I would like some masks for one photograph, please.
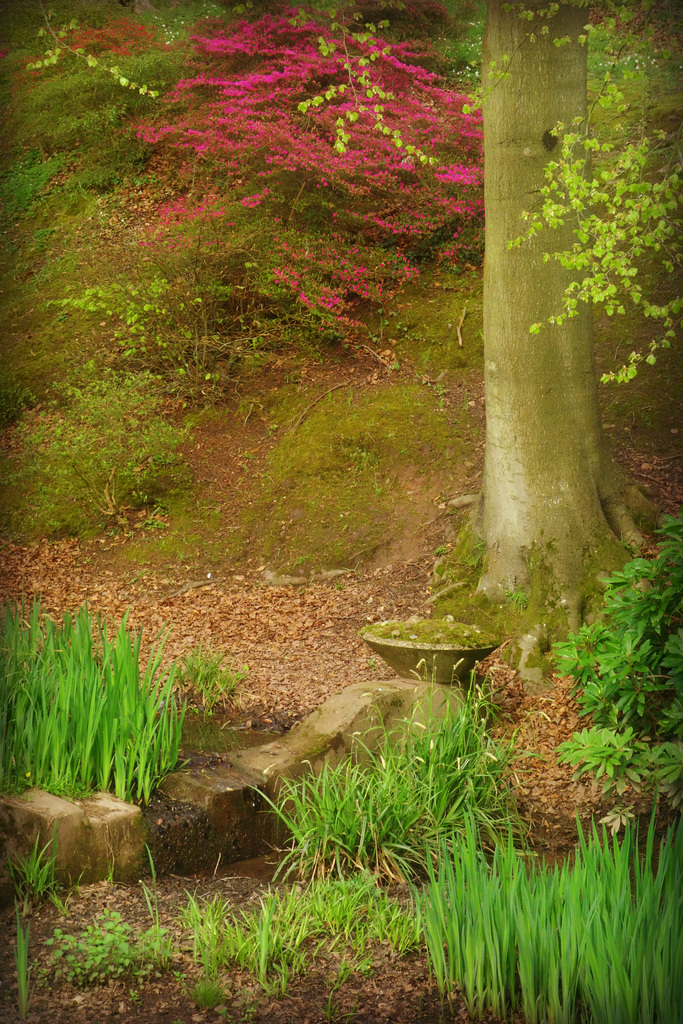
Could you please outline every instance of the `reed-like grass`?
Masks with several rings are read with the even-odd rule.
[[[206,713],[211,713],[218,704],[225,704],[232,699],[236,688],[247,676],[249,671],[248,665],[237,666],[234,659],[230,665],[225,665],[226,654],[217,653],[208,648],[203,648],[201,641],[199,646],[185,655],[181,662],[176,675],[177,681],[182,689],[196,701],[202,705]]]
[[[531,870],[511,845],[496,848],[491,865],[476,847],[474,828],[469,826],[465,841],[442,847],[438,870],[430,869],[430,881],[419,906],[432,971],[441,994],[447,996],[457,987],[463,993],[469,1012],[477,1016],[489,1008],[502,1016],[520,1009],[527,1023],[570,1024],[580,1019],[600,1024],[683,1024],[683,827],[671,828],[661,845],[657,869],[653,869],[654,824],[650,825],[644,858],[637,854],[637,830],[628,826],[622,843],[594,829],[589,841],[581,835],[574,864],[554,868],[532,865]]]
[[[513,742],[494,740],[489,734],[491,706],[479,690],[473,690],[463,703],[449,710],[442,721],[429,720],[425,727],[413,723],[403,741],[387,734],[379,752],[364,751],[363,761],[348,760],[336,767],[325,766],[319,775],[296,782],[283,781],[277,811],[292,838],[292,846],[280,870],[295,870],[303,877],[324,877],[331,873],[343,877],[362,869],[392,882],[426,872],[427,861],[435,855],[443,836],[463,834],[467,818],[474,823],[478,844],[492,846],[505,839],[510,829],[521,839],[523,830],[513,799],[510,781]]]
[[[40,905],[47,899],[54,899],[60,886],[55,877],[56,871],[56,824],[52,835],[54,836],[40,849],[40,836],[36,837],[33,847],[25,857],[8,856],[7,866],[16,894],[22,898],[24,915],[28,913],[31,904]]]
[[[17,977],[18,991],[17,998],[19,1015],[23,1021],[27,1017],[30,998],[30,979],[31,969],[28,963],[30,935],[30,920],[26,922],[25,930],[22,926],[18,903],[15,903],[16,926],[17,930],[16,944],[14,955]]]
[[[160,673],[163,639],[157,643],[144,669],[140,668],[141,633],[128,631],[125,616],[113,641],[104,622],[84,608],[57,624],[42,614],[38,600],[29,611],[11,607],[6,613],[0,636],[0,792],[19,791],[30,784],[67,797],[98,790],[113,791],[119,798],[146,802],[155,784],[177,764],[184,711],[179,711],[173,692],[173,668],[165,677]]]

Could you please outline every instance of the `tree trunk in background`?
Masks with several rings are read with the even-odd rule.
[[[560,120],[570,129],[573,119],[587,115],[586,48],[577,42],[588,11],[563,3],[556,18],[531,22],[503,10],[503,0],[489,0],[483,58],[484,87],[493,86],[484,106],[486,236],[484,283],[484,330],[487,421],[484,485],[474,527],[487,544],[487,566],[478,588],[495,601],[518,587],[531,592],[567,611],[571,627],[577,626],[581,612],[581,583],[590,553],[639,537],[624,502],[629,491],[624,476],[609,456],[600,422],[590,309],[583,305],[579,316],[530,334],[530,325],[560,311],[563,293],[570,279],[557,261],[542,262],[541,251],[570,249],[573,239],[571,223],[510,251],[507,242],[523,233],[522,212],[539,206],[545,166],[560,150],[560,141],[549,134]],[[509,76],[496,82],[488,63],[495,60],[500,69],[502,55],[510,55]],[[552,40],[569,35],[572,42],[559,48]],[[541,24],[549,24],[549,35],[540,35]]]

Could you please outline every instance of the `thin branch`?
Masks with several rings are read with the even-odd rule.
[[[343,387],[356,383],[354,380],[347,380],[336,385],[322,394],[306,407],[301,414],[290,430],[290,434],[294,432],[311,409],[326,396]]]
[[[367,345],[361,344],[358,347],[363,349],[369,352],[375,359],[388,368],[391,368],[392,364],[382,356]]]

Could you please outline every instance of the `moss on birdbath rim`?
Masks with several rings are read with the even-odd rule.
[[[361,632],[361,636],[367,635],[380,639],[434,645],[457,645],[461,650],[478,649],[499,645],[500,638],[476,626],[443,619],[429,619],[415,622],[405,622],[398,620],[390,620],[365,627]]]

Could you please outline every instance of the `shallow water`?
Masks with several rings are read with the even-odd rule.
[[[221,877],[244,877],[253,878],[265,883],[271,882],[282,859],[283,855],[277,851],[273,851],[265,855],[236,862],[218,868],[214,875]]]
[[[200,714],[188,710],[185,717],[182,734],[182,749],[187,752],[222,753],[265,744],[273,740],[279,733],[243,728],[233,721],[223,721],[215,716]]]

